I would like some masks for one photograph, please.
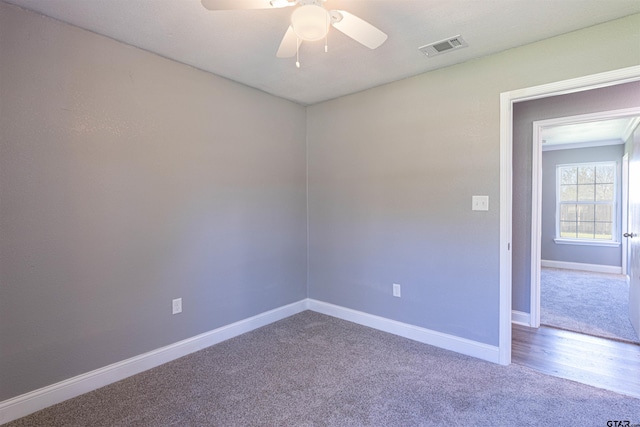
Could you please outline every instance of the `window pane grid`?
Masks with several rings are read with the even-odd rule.
[[[615,195],[615,163],[611,163],[559,166],[557,187],[558,201],[558,235],[562,238],[598,240],[613,240]]]

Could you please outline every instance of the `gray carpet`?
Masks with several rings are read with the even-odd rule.
[[[631,342],[639,342],[638,338],[629,319],[628,300],[629,289],[625,276],[621,275],[548,268],[541,268],[541,324],[597,336]]]
[[[640,423],[640,400],[535,372],[519,365],[501,366],[447,351],[313,312],[307,311],[291,317],[15,421],[8,426],[395,426],[606,426],[608,420],[629,420],[631,424]]]

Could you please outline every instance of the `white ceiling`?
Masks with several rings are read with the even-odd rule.
[[[290,100],[307,105],[338,97],[404,78],[640,12],[640,0],[630,0],[330,0],[326,1],[326,8],[346,10],[373,24],[388,34],[388,40],[376,50],[369,50],[333,28],[329,34],[329,52],[324,54],[322,42],[304,42],[300,50],[301,69],[295,68],[295,58],[279,59],[274,56],[288,25],[292,9],[210,11],[205,9],[198,0],[3,0],[63,21]],[[459,34],[468,42],[469,47],[429,58],[418,50],[420,46]]]
[[[552,146],[557,146],[571,144],[572,146],[577,145],[599,145],[622,144],[630,137],[632,131],[638,125],[639,117],[625,117],[613,119],[545,127],[541,132],[541,138],[544,144],[543,149],[548,149]]]

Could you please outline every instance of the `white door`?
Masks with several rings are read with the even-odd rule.
[[[628,253],[629,257],[628,268],[628,275],[630,279],[629,296],[629,313],[632,324],[638,336],[640,336],[640,228],[640,127],[636,127],[633,135],[629,158],[629,206],[628,227],[624,234],[624,238],[628,239]]]

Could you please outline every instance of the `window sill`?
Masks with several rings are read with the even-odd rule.
[[[620,242],[610,241],[589,240],[583,239],[574,239],[558,238],[554,238],[554,242],[557,244],[578,245],[590,246],[609,247],[619,247],[621,243]]]

